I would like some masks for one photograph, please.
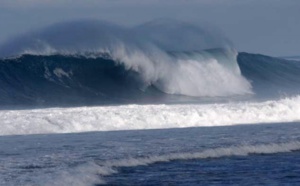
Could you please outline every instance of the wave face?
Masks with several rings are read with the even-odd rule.
[[[0,105],[73,105],[136,103],[149,103],[174,102],[190,100],[197,101],[209,98],[227,98],[285,94],[299,91],[294,87],[299,87],[299,73],[300,68],[297,62],[257,55],[242,53],[238,54],[224,37],[187,23],[165,20],[160,20],[147,23],[131,28],[126,28],[106,22],[92,21],[80,21],[56,24],[46,28],[14,38],[0,47]]]
[[[57,103],[90,103],[96,100],[100,103],[109,103],[115,101],[126,101],[126,99],[139,99],[139,96],[143,96],[145,92],[141,91],[142,83],[138,76],[134,71],[126,69],[124,65],[118,65],[113,61],[104,57],[96,58],[92,58],[65,56],[60,55],[46,56],[24,55],[18,58],[2,60],[0,63],[1,79],[0,77],[1,86],[0,90],[1,94],[0,102],[6,104],[41,104],[45,103],[48,104],[52,102]],[[153,95],[158,94],[158,91],[154,90]]]
[[[289,60],[278,58],[255,54],[239,53],[238,58],[238,64],[241,70],[243,76],[247,78],[251,82],[253,90],[258,96],[268,97],[273,96],[280,95],[284,96],[294,94],[299,94],[300,90],[300,61],[293,60]]]

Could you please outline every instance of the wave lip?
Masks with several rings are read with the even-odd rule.
[[[253,103],[244,102],[240,103],[212,104],[194,105],[133,105],[115,106],[93,107],[63,108],[40,109],[30,110],[0,110],[0,116],[2,119],[0,135],[6,135],[50,133],[70,133],[77,132],[100,131],[128,130],[173,128],[214,126],[224,126],[242,124],[269,123],[286,122],[291,122],[300,121],[300,96],[289,98],[274,101],[269,101]]]

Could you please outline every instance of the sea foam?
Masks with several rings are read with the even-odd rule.
[[[112,106],[90,107],[62,108],[37,109],[31,110],[0,110],[0,118],[2,118],[0,135],[32,134],[47,133],[72,133],[77,132],[100,131],[128,130],[145,129],[179,128],[188,127],[223,126],[242,124],[268,123],[285,122],[291,122],[300,121],[300,96],[286,98],[274,101],[256,102],[246,102],[214,104],[194,104],[172,105],[134,105]]]

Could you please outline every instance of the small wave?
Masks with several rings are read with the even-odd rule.
[[[224,147],[204,150],[200,152],[190,153],[174,153],[170,154],[153,156],[137,158],[131,158],[116,160],[110,160],[103,162],[96,161],[92,162],[79,166],[71,171],[65,171],[59,172],[60,176],[56,177],[45,185],[71,185],[78,186],[100,184],[105,184],[105,176],[119,173],[118,172],[118,168],[127,167],[145,166],[150,165],[155,163],[166,162],[181,160],[203,159],[212,158],[218,158],[236,156],[247,156],[253,154],[265,154],[284,153],[289,152],[296,151],[300,150],[300,141],[290,141],[292,142],[281,143],[261,144]]]
[[[275,143],[270,144],[252,145],[225,147],[205,150],[201,152],[191,153],[174,153],[166,155],[153,156],[142,158],[132,158],[121,160],[108,161],[103,163],[98,163],[99,165],[110,169],[107,170],[111,170],[111,168],[122,167],[133,167],[138,166],[147,165],[159,162],[167,162],[177,160],[205,159],[210,158],[218,158],[230,156],[245,156],[253,154],[271,154],[276,153],[289,152],[293,151],[300,150],[300,141],[292,141],[294,142],[282,143],[277,144]]]

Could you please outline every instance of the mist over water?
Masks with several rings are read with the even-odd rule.
[[[151,47],[160,49],[166,51],[175,51],[179,52],[186,51],[199,51],[214,48],[232,48],[232,43],[219,32],[215,31],[211,28],[202,28],[193,24],[169,19],[158,19],[133,27],[126,27],[105,21],[97,20],[83,20],[67,22],[57,23],[41,29],[20,35],[8,40],[0,47],[0,53],[2,57],[14,56],[26,53],[47,54],[55,53],[66,54],[73,54],[95,52],[100,52],[104,50],[111,50],[119,45],[125,45],[128,50],[132,49],[151,50]]]
[[[220,97],[238,95],[252,94],[250,83],[242,76],[236,60],[237,56],[237,52],[232,48],[230,42],[222,36],[209,32],[204,29],[188,23],[172,20],[165,19],[152,21],[132,28],[126,28],[107,22],[92,20],[79,21],[62,23],[55,24],[46,28],[19,36],[9,41],[0,48],[0,54],[5,60],[9,60],[13,57],[25,55],[31,55],[40,56],[43,65],[36,63],[32,64],[36,75],[36,79],[42,79],[42,81],[46,81],[58,79],[60,85],[63,81],[62,74],[68,74],[66,79],[73,85],[80,85],[85,86],[77,76],[80,73],[89,73],[87,72],[76,72],[73,65],[64,67],[64,62],[55,62],[56,69],[48,65],[55,59],[50,57],[54,55],[68,56],[75,61],[75,58],[81,57],[81,61],[90,58],[98,60],[98,66],[104,64],[104,60],[111,60],[115,67],[121,66],[125,74],[130,74],[130,79],[135,78],[130,82],[139,82],[135,92],[145,92],[149,87],[153,87],[166,94],[191,96],[198,97]],[[32,63],[31,57],[20,57],[15,60],[20,60],[27,63]],[[86,87],[97,94],[108,94],[102,89],[95,90],[90,87]],[[10,66],[3,67],[3,71],[9,71]],[[17,77],[22,81],[28,77]],[[57,76],[57,71],[63,72]],[[14,64],[13,59],[9,64]],[[86,64],[81,64],[89,66],[88,61]],[[3,92],[8,92],[8,90],[3,90]],[[115,82],[112,82],[112,88]],[[71,86],[69,82],[67,86]]]

